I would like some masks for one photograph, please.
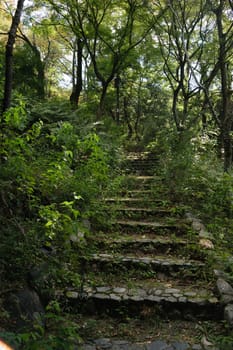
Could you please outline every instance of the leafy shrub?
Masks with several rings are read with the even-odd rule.
[[[55,245],[59,250],[64,248],[70,249],[69,239],[71,235],[76,236],[83,230],[82,222],[84,218],[96,216],[95,211],[99,205],[97,203],[110,179],[111,169],[109,165],[109,155],[102,145],[99,136],[92,131],[82,137],[76,132],[76,128],[68,121],[60,121],[55,123],[47,124],[39,120],[28,127],[29,118],[23,104],[15,108],[10,109],[4,116],[4,122],[5,128],[1,136],[1,155],[0,198],[1,205],[0,214],[4,219],[3,236],[0,248],[0,255],[5,270],[4,275],[13,278],[15,271],[24,275],[28,268],[42,259],[41,247]],[[14,273],[7,274],[15,264]]]

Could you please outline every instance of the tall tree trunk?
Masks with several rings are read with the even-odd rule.
[[[39,98],[44,99],[45,97],[45,63],[42,61],[40,52],[38,48],[34,45],[31,46],[31,47],[35,55],[36,59],[37,81],[38,79],[37,86],[37,93]]]
[[[98,120],[102,117],[104,112],[105,100],[107,92],[108,86],[109,85],[108,81],[106,82],[102,82],[102,88],[100,100],[97,113],[97,118]]]
[[[131,139],[133,134],[133,130],[132,126],[130,122],[130,118],[128,110],[128,101],[126,97],[125,96],[123,100],[124,114],[124,118],[127,124],[128,129],[128,133],[127,138],[129,140]]]
[[[73,62],[73,83],[72,92],[70,98],[70,100],[71,104],[77,108],[79,103],[80,95],[82,91],[83,85],[82,69],[83,49],[83,43],[81,39],[77,39],[74,53]]]
[[[22,14],[24,2],[26,0],[18,0],[17,7],[14,15],[12,19],[12,23],[9,31],[8,38],[6,46],[5,59],[5,76],[4,95],[3,100],[2,111],[5,112],[11,105],[12,88],[13,76],[13,49],[16,37],[17,29],[19,25],[21,16]]]
[[[233,121],[233,117],[229,107],[230,105],[230,91],[226,53],[226,43],[227,39],[226,35],[223,30],[223,22],[222,24],[225,0],[220,0],[218,8],[214,11],[216,16],[217,27],[219,44],[219,60],[221,80],[221,103],[220,112],[221,132],[222,142],[224,150],[224,170],[227,171],[231,169],[232,163],[232,147],[231,130]]]
[[[118,74],[115,79],[116,96],[116,121],[118,125],[120,121],[120,84],[121,80]]]

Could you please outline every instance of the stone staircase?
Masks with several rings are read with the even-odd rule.
[[[200,244],[200,235],[195,228],[194,219],[185,217],[184,209],[170,202],[168,198],[162,194],[157,198],[162,180],[154,175],[156,159],[144,153],[138,154],[129,154],[124,164],[127,185],[116,198],[105,198],[106,208],[111,224],[94,233],[88,242],[90,254],[82,259],[83,284],[81,290],[71,288],[66,291],[66,303],[80,315],[80,322],[84,343],[77,349],[90,350],[104,349],[179,350],[217,350],[210,336],[210,332],[221,333],[221,323],[224,317],[224,307],[216,290],[216,277],[209,262],[211,253]]]

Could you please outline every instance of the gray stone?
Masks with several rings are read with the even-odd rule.
[[[77,347],[77,350],[96,350],[96,346],[94,345],[87,344],[83,344],[83,345]]]
[[[184,303],[188,302],[187,301],[187,298],[185,297],[180,297],[179,300],[179,302]]]
[[[173,295],[175,298],[179,298],[182,297],[182,294],[178,293],[174,293]]]
[[[233,326],[233,304],[230,304],[226,306],[224,310],[224,319],[228,322],[230,326]]]
[[[156,290],[156,288],[150,288],[149,290],[148,288],[147,295],[154,295]],[[162,291],[161,290],[161,292],[162,292]],[[161,293],[160,292],[160,294],[161,294]]]
[[[161,302],[163,299],[163,297],[156,296],[150,295],[148,296],[144,299],[151,301],[157,302]]]
[[[118,287],[116,288],[115,289],[114,287],[113,292],[118,294],[122,294],[126,292],[126,288],[122,288]]]
[[[147,296],[147,292],[143,289],[138,289],[138,295],[141,295],[139,296],[143,298]]]
[[[149,264],[153,261],[149,258],[142,258],[141,261],[142,262],[146,264]]]
[[[145,350],[145,349],[144,345],[136,344],[129,344],[127,348],[127,350]]]
[[[114,341],[111,350],[128,350],[129,348],[129,342],[122,340],[118,340],[120,341]]]
[[[170,295],[167,299],[168,301],[173,303],[178,301],[177,300],[175,297],[171,296]]]
[[[130,299],[134,301],[142,301],[144,298],[139,295],[135,295],[130,298]]]
[[[214,304],[218,303],[218,299],[216,297],[212,297],[208,299],[208,302],[212,304]]]
[[[202,350],[202,346],[199,344],[195,344],[192,346],[192,350]]]
[[[128,262],[133,260],[130,258],[124,258],[123,257],[122,262]]]
[[[214,269],[214,273],[216,277],[226,279],[227,277],[226,273],[224,271],[220,270]]]
[[[102,259],[111,259],[114,257],[110,254],[104,253],[101,254],[97,255],[99,254],[95,254],[96,257]]]
[[[115,345],[119,345],[117,346],[121,345],[119,346],[123,345],[127,345],[130,343],[128,341],[124,340],[116,340],[112,343]]]
[[[198,292],[198,296],[205,297],[206,299],[209,295],[210,297],[210,291],[208,291],[204,289],[199,289]]]
[[[233,295],[223,294],[221,297],[221,302],[225,305],[232,303],[233,303]]]
[[[166,342],[162,341],[158,341],[160,340],[153,342],[149,344],[146,346],[146,350],[167,350],[168,346],[168,344]]]
[[[191,298],[193,299],[188,299],[189,302],[200,305],[201,306],[206,304],[208,302],[204,299],[200,298]]]
[[[180,290],[172,288],[167,288],[166,290],[165,288],[165,293],[174,294],[175,293],[179,293],[180,291]]]
[[[158,295],[157,296],[161,295],[163,291],[161,290],[155,290],[154,293],[154,295]]]
[[[111,349],[112,347],[112,343],[110,339],[108,338],[99,338],[101,339],[96,339],[94,342],[96,345],[98,349]]]
[[[185,292],[184,295],[188,297],[194,297],[198,294],[195,292],[190,292],[192,291],[188,292]]]
[[[174,350],[186,350],[190,349],[190,345],[186,343],[179,342],[175,342],[171,345],[173,345]]]
[[[222,278],[218,278],[217,283],[217,288],[220,295],[226,294],[228,295],[232,295],[233,297],[233,289],[230,284],[223,279]]]
[[[213,235],[207,231],[206,231],[204,227],[203,229],[201,229],[199,233],[199,237],[205,239],[213,239]]]
[[[102,300],[106,299],[110,299],[109,295],[102,293],[97,293],[93,294],[93,297],[99,299],[104,299]]]
[[[200,220],[193,218],[192,226],[193,230],[197,231],[198,232],[202,230],[205,230],[205,228],[203,224],[202,224]]]
[[[100,293],[105,293],[110,291],[112,289],[109,287],[98,287],[97,286],[96,291]]]
[[[121,299],[121,297],[115,294],[110,294],[109,298],[110,296],[110,299],[117,301],[120,301]]]
[[[166,298],[170,297],[170,294],[165,293],[164,292],[163,297]]]

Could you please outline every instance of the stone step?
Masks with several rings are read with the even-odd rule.
[[[159,177],[155,175],[141,175],[129,174],[125,176],[125,181],[131,181],[135,183],[148,183],[161,181],[161,177]]]
[[[106,314],[117,317],[122,313],[130,317],[139,316],[143,313],[146,307],[148,317],[162,316],[167,318],[193,320],[196,318],[201,319],[210,319],[219,320],[223,319],[223,306],[211,289],[207,289],[203,288],[193,289],[189,286],[181,286],[175,288],[160,284],[148,289],[143,286],[136,288],[131,288],[126,285],[115,286],[101,285],[92,287],[85,284],[82,291],[72,288],[64,292],[64,297],[69,304],[82,303],[81,307],[83,312],[98,314]]]
[[[165,234],[174,234],[178,235],[178,236],[187,234],[187,230],[190,229],[190,224],[185,221],[177,220],[173,217],[172,220],[170,218],[170,222],[147,221],[139,220],[116,220],[112,222],[112,230],[116,230],[116,228],[122,232],[123,233],[141,233],[145,234],[154,233],[160,234],[162,232]]]
[[[137,166],[135,167],[139,166],[143,167],[144,166],[149,166],[153,167],[157,166],[157,163],[158,159],[156,158],[151,159],[145,158],[128,158],[122,163],[127,167],[129,164],[132,167]]]
[[[146,218],[163,217],[167,216],[172,217],[176,217],[178,212],[179,214],[181,210],[182,209],[179,210],[174,207],[172,208],[157,207],[153,208],[149,208],[131,207],[130,206],[124,207],[119,207],[119,206],[115,208],[115,211],[118,217],[124,217],[140,219]]]
[[[143,151],[139,152],[128,152],[126,155],[126,159],[129,160],[146,159],[155,158],[157,157],[153,154],[147,151]]]
[[[154,165],[148,164],[147,166],[144,162],[144,164],[128,164],[125,166],[125,170],[126,174],[144,175],[153,175],[155,172],[156,166]]]
[[[202,278],[203,274],[207,279],[204,269],[206,272],[208,268],[203,261],[185,258],[180,258],[170,255],[160,255],[154,256],[154,254],[145,254],[141,256],[132,253],[132,254],[129,253],[124,255],[115,253],[96,253],[86,258],[84,258],[86,271],[95,271],[93,272],[103,271],[104,273],[109,272],[117,275],[121,270],[126,271],[132,270],[136,278],[138,271],[142,271],[147,272],[156,276],[156,273],[162,273],[167,275],[165,276],[174,276],[176,272],[178,276],[182,276],[185,278],[192,276],[196,278]]]
[[[80,326],[79,333],[83,340],[81,344],[75,349],[80,350],[100,350],[104,349],[113,350],[208,350],[220,350],[216,343],[214,345],[214,340],[224,333],[224,328],[221,321],[203,321],[167,320],[166,316],[160,320],[156,317],[153,318],[147,317],[146,312],[142,317],[134,318],[123,317],[115,318],[105,315],[84,316],[80,317],[77,314],[77,321]],[[206,342],[210,345],[206,349]],[[227,349],[221,347],[222,350],[231,350]]]
[[[185,341],[167,341],[159,339],[159,340],[143,342],[139,341],[140,342],[135,342],[127,340],[120,340],[105,338],[100,338],[86,343],[81,345],[80,350],[100,350],[104,349],[113,350],[206,350],[205,346],[199,343],[195,344],[190,344]],[[215,346],[208,349],[209,350],[220,350]]]
[[[196,274],[194,279],[194,275],[187,270],[174,271],[170,270],[169,274],[164,271],[156,271],[147,266],[143,269],[141,268],[128,268],[127,265],[118,266],[114,266],[112,271],[108,269],[98,269],[96,264],[94,264],[92,269],[88,269],[88,262],[83,261],[83,264],[79,268],[83,274],[83,279],[87,285],[96,286],[108,285],[117,287],[121,285],[127,286],[132,289],[142,288],[150,290],[149,289],[157,287],[161,289],[161,285],[172,288],[185,288],[187,289],[192,288],[196,290],[205,289],[217,291],[216,284],[216,278],[212,270],[209,269],[209,274],[201,275]]]
[[[122,183],[123,188],[126,188],[127,190],[144,189],[150,189],[156,184],[160,182],[161,182],[161,178],[157,176],[151,175],[146,175],[140,174],[142,175],[132,174],[126,174]]]
[[[128,159],[124,161],[122,165],[123,167],[125,172],[129,174],[131,173],[132,174],[150,175],[154,175],[155,172],[158,165],[158,159],[145,159],[141,158],[135,159],[137,158],[133,159]]]
[[[158,160],[158,157],[152,156],[154,157],[148,157],[148,156],[144,154],[145,155],[128,155],[124,161],[123,160],[123,165],[128,164],[128,163],[133,165],[136,164],[148,164],[152,166],[157,164]]]
[[[90,239],[90,245],[93,244],[95,248],[107,252],[111,251],[124,253],[128,253],[137,251],[137,253],[166,254],[176,254],[176,256],[185,256],[194,259],[202,260],[202,261],[206,258],[206,254],[201,250],[199,245],[196,240],[189,240],[182,238],[176,238],[160,236],[156,235],[154,238],[150,236],[144,235],[139,235],[127,234],[127,236],[124,236],[114,233],[110,235],[105,235],[97,237],[93,243]]]
[[[156,168],[158,164],[158,160],[156,158],[152,159],[144,159],[140,158],[136,159],[136,158],[134,159],[128,159],[124,161],[122,165],[123,165],[124,169],[128,167],[131,169],[140,168]]]
[[[137,207],[139,206],[147,208],[162,206],[164,202],[162,199],[158,199],[141,197],[134,197],[128,196],[130,197],[114,197],[104,198],[103,201],[108,205],[118,205],[123,206]]]
[[[131,197],[148,198],[148,197],[150,198],[153,194],[153,193],[152,189],[146,189],[130,190],[126,189],[125,192],[123,189],[121,194],[122,196]]]

